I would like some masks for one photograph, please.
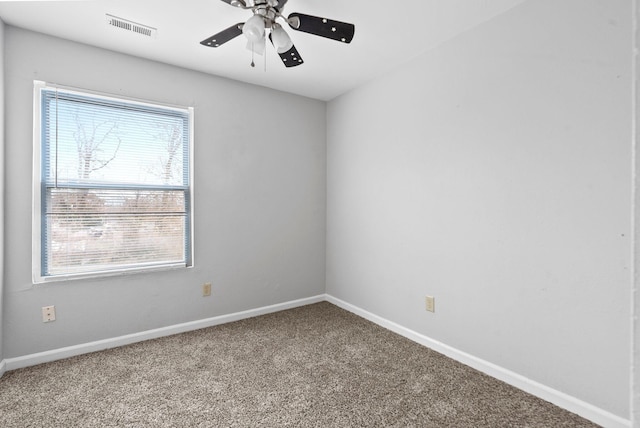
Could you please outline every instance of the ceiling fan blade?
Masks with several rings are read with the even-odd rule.
[[[225,43],[242,34],[242,29],[243,23],[238,23],[200,42],[202,45],[215,48]]]
[[[353,24],[297,13],[291,13],[288,18],[287,21],[291,27],[296,30],[346,43],[350,43],[354,37],[355,27]]]
[[[304,62],[294,45],[291,49],[283,53],[278,54],[283,62],[284,65],[288,68],[298,66],[303,64]]]
[[[290,49],[282,53],[278,53],[284,65],[288,68],[298,66],[303,64],[304,62],[301,57],[294,45]],[[269,38],[271,42],[275,46],[272,39],[271,34],[269,34]]]

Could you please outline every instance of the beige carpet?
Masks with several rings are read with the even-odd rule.
[[[594,425],[581,418],[456,362],[326,302],[237,322],[9,372],[0,379],[0,427],[368,427],[589,427]]]

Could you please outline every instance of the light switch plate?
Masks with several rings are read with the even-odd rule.
[[[211,295],[211,283],[204,283],[202,287],[202,293],[203,297],[206,297]]]
[[[435,300],[433,296],[426,296],[425,301],[425,307],[426,311],[433,312],[435,312]]]

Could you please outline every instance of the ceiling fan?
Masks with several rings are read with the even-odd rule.
[[[216,48],[242,34],[248,39],[247,47],[254,52],[260,54],[264,53],[266,30],[269,30],[268,37],[286,67],[294,67],[302,64],[303,60],[282,25],[276,21],[280,19],[288,24],[292,29],[346,43],[352,42],[356,27],[352,24],[299,13],[293,13],[286,17],[282,13],[284,7],[288,0],[221,0],[230,5],[242,9],[251,10],[253,14],[246,22],[236,24],[200,42],[204,46]],[[250,65],[254,66],[253,60]]]

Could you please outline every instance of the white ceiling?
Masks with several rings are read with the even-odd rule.
[[[245,48],[246,40],[241,36],[218,48],[203,47],[199,42],[232,25],[246,20],[251,12],[233,7],[220,0],[87,0],[65,1],[0,1],[0,17],[7,24],[115,51],[326,101],[400,65],[457,35],[493,18],[525,0],[289,0],[284,11],[285,15],[295,12],[324,17],[356,24],[355,36],[351,44],[341,43],[286,28],[305,63],[300,66],[286,69],[271,46],[267,47],[266,56],[256,56],[256,68],[250,68],[251,52]],[[106,13],[155,28],[158,36],[150,38],[107,25]]]

